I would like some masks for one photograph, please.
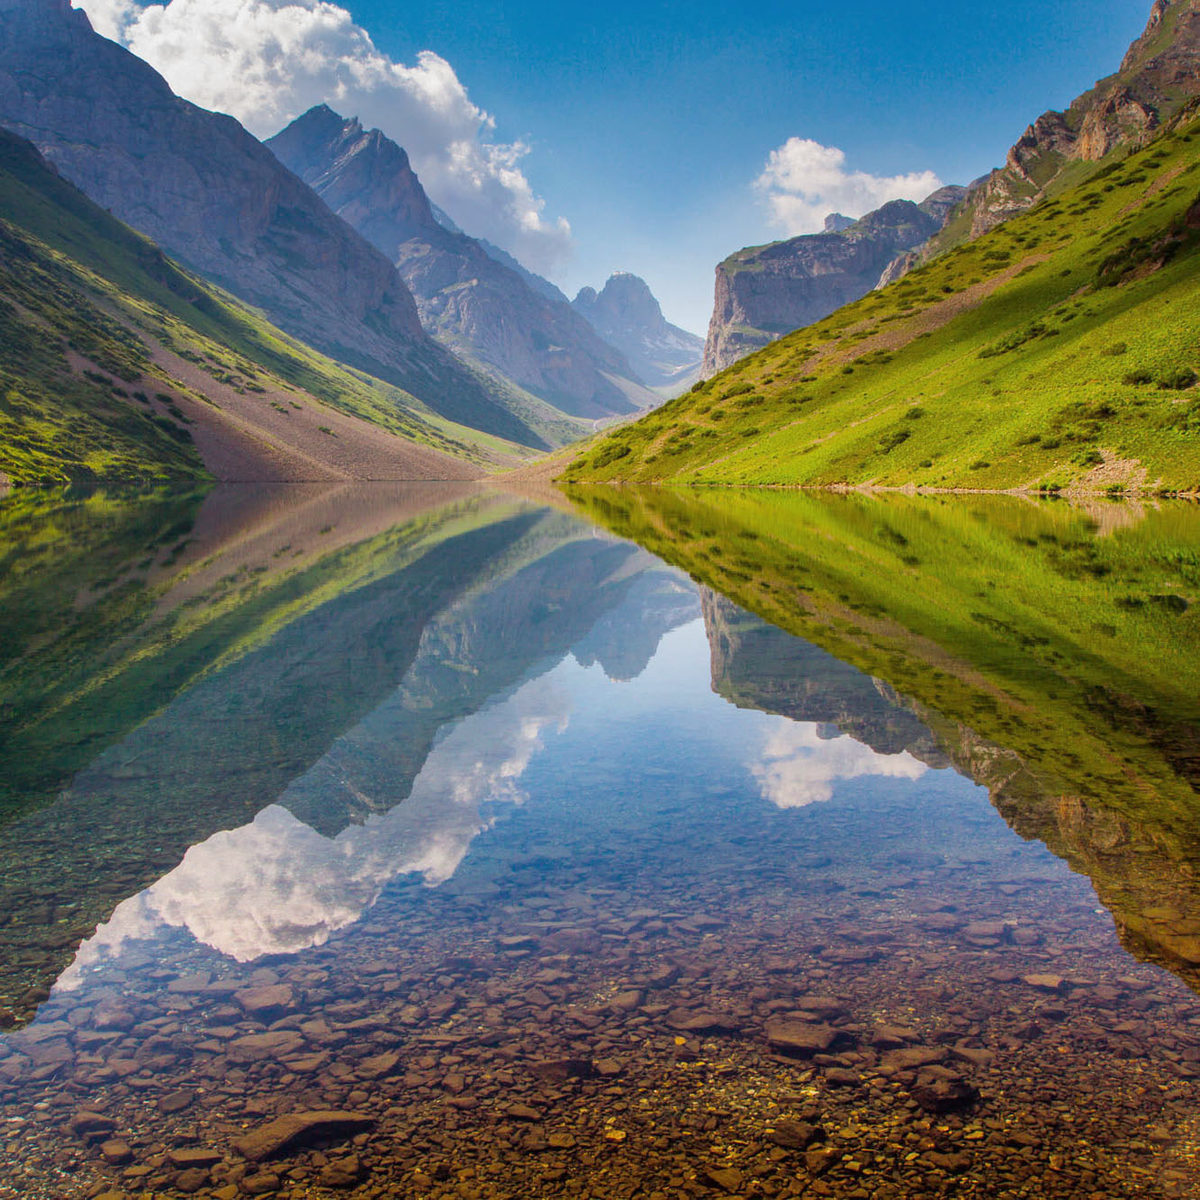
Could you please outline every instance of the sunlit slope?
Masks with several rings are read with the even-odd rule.
[[[193,430],[218,413],[218,392],[256,402],[241,422],[269,442],[266,426],[286,415],[332,411],[359,419],[412,445],[480,463],[504,445],[435,417],[404,392],[343,367],[274,328],[261,315],[185,271],[54,173],[28,143],[0,130],[0,482],[29,483],[207,477]]]
[[[1200,490],[1200,206],[1200,126],[1194,105],[1146,149],[1099,168],[1087,181],[810,327],[789,335],[644,418],[595,442],[565,470],[566,480],[719,484],[862,485],[1054,490],[1074,484],[1093,489]]]
[[[569,494],[593,517],[781,628],[809,640],[991,743],[1015,753],[1045,794],[1083,797],[1137,820],[1152,819],[1192,848],[1200,845],[1200,739],[1200,521],[1189,505],[1148,512],[1100,501],[1099,513],[1002,497],[961,500],[756,492],[685,493],[661,488],[580,488]]]

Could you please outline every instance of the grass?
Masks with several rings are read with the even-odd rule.
[[[813,325],[788,335],[651,414],[590,443],[563,474],[567,482],[666,482],[691,485],[863,485],[980,490],[1125,487],[1183,492],[1200,491],[1200,390],[1182,384],[1200,365],[1200,123],[1191,111],[1143,150],[1099,168],[1085,182]],[[915,424],[904,415],[916,405],[927,415]],[[759,398],[752,406],[736,402],[747,393]]]

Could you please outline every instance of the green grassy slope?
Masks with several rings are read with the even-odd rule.
[[[499,443],[432,416],[405,392],[345,368],[280,332],[257,313],[183,271],[144,238],[127,228],[50,170],[29,143],[0,130],[0,475],[16,483],[205,477],[185,420],[170,408],[148,402],[157,385],[176,393],[189,391],[152,364],[147,344],[157,343],[195,364],[215,380],[254,394],[282,386],[377,425],[405,439],[464,458],[480,460]],[[86,375],[70,351],[99,368]]]
[[[1102,501],[1098,517],[1063,504],[1033,504],[1006,496],[952,499],[785,493],[776,491],[680,492],[672,488],[571,488],[569,495],[587,514],[772,623],[884,681],[929,709],[1018,755],[1046,795],[1084,796],[1128,817],[1172,830],[1181,845],[1200,846],[1200,741],[1200,514],[1183,503],[1144,513]]]
[[[1146,149],[1096,169],[1091,179],[808,328],[792,333],[648,416],[591,444],[563,474],[568,482],[634,481],[696,484],[861,485],[988,489],[1049,488],[1200,490],[1200,393],[1194,384],[1200,364],[1200,121],[1192,108]]]

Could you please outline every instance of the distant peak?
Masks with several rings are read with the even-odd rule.
[[[842,233],[856,223],[854,218],[849,217],[841,213],[836,212],[830,214],[825,218],[824,225],[824,232],[829,233]]]

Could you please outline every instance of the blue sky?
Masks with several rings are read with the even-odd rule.
[[[1002,161],[1008,147],[1041,111],[1063,106],[1116,65],[1149,16],[1148,0],[1009,0],[1005,4],[870,2],[842,5],[827,3],[614,2],[579,7],[535,0],[480,0],[418,9],[370,0],[355,0],[347,6],[382,49],[403,60],[430,48],[449,60],[477,103],[495,116],[502,139],[524,138],[532,147],[523,168],[550,213],[568,218],[577,244],[574,257],[556,281],[571,291],[624,268],[646,276],[674,319],[701,333],[710,311],[713,266],[734,249],[780,237],[753,185],[771,151],[795,135],[844,150],[849,168],[886,176],[932,169],[943,181],[965,183]]]
[[[399,5],[378,0],[335,0],[351,14],[339,25],[316,0],[170,0],[167,10],[144,7],[146,0],[79,0],[100,28],[155,63],[180,94],[236,115],[261,137],[320,99],[380,127],[407,146],[430,192],[467,230],[499,241],[572,294],[585,283],[599,286],[613,269],[644,275],[672,320],[703,334],[711,308],[713,268],[728,253],[803,228],[799,217],[781,225],[765,191],[754,186],[772,155],[792,139],[841,151],[862,192],[886,198],[891,177],[910,177],[907,191],[918,192],[928,177],[964,184],[1001,162],[1008,147],[1042,110],[1063,105],[1113,69],[1147,20],[1151,0],[1008,0],[1006,4],[866,2],[844,5],[763,0],[752,6],[701,0],[688,4],[618,0],[585,9],[541,0],[460,0],[454,5]],[[304,72],[280,56],[279,46],[301,46],[319,65]],[[358,87],[370,50],[354,23],[366,30],[382,57],[369,63],[369,84]],[[447,139],[458,138],[467,155],[446,155]],[[792,163],[793,182],[812,154]]]

